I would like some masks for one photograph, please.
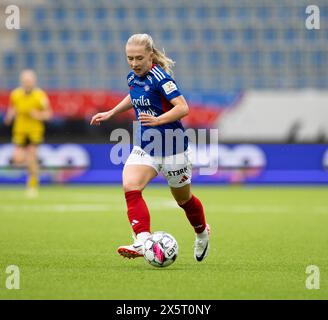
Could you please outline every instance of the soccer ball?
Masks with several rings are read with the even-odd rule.
[[[155,267],[166,267],[172,264],[176,260],[178,253],[178,244],[174,237],[168,233],[161,231],[159,231],[152,234],[145,242],[145,248],[144,257],[147,262],[151,265]]]

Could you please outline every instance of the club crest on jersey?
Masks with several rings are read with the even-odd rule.
[[[176,85],[173,81],[170,81],[166,82],[166,83],[162,85],[162,87],[167,95],[175,91],[176,89],[177,91],[177,87]]]
[[[135,106],[150,106],[151,104],[149,99],[144,97],[144,96],[143,94],[140,98],[136,99],[132,99],[132,104]]]
[[[152,85],[153,81],[152,83],[152,77],[149,75],[147,75],[147,79],[149,80]]]

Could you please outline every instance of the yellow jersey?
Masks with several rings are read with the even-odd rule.
[[[31,113],[34,110],[44,110],[48,105],[48,96],[44,91],[39,88],[34,88],[30,93],[26,93],[23,88],[20,87],[13,90],[10,95],[10,104],[14,109],[16,113],[13,128],[13,133],[26,133],[37,132],[40,134],[44,134],[45,127],[43,122],[32,118]]]

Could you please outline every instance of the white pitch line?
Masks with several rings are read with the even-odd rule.
[[[275,206],[261,205],[257,206],[241,205],[221,206],[219,205],[215,207],[213,206],[206,206],[205,204],[205,211],[211,211],[211,212],[215,211],[221,213],[227,213],[248,214],[265,212],[266,213],[280,213],[289,212],[293,209],[292,208],[285,206]]]
[[[321,214],[328,214],[328,206],[323,206],[321,207],[317,207],[315,208],[315,212]]]
[[[88,202],[113,203],[113,202],[120,203],[125,203],[124,195],[113,197],[113,195],[102,195],[82,194],[76,195],[66,194],[68,195],[62,194],[64,195],[54,194],[56,195],[42,193],[42,190],[39,196],[35,201],[41,202],[46,201],[47,203],[50,201],[59,201],[80,202]],[[17,202],[25,199],[25,192],[17,194],[4,194],[4,198],[8,201],[13,201]],[[148,202],[160,202],[175,201],[171,199],[173,198],[160,197],[144,196],[144,199]]]
[[[91,203],[87,204],[76,203],[64,204],[7,204],[0,206],[0,216],[2,212],[16,212],[20,213],[24,212],[55,212],[59,213],[68,212],[109,212],[115,210],[119,210],[126,211],[126,205],[122,200],[120,204],[108,202],[99,203],[95,204]],[[177,206],[175,202],[169,201],[162,201],[155,204],[149,205],[150,208],[159,210],[165,208],[172,208],[173,206]]]
[[[285,213],[292,214],[290,213],[296,214],[300,211],[298,206],[287,206],[257,205],[259,206],[244,205],[214,206],[211,205],[207,207],[205,203],[204,208],[205,212],[214,212],[222,214],[226,213],[230,214],[231,213],[242,214],[263,213],[276,214]],[[309,213],[328,213],[328,208],[321,206],[314,206],[312,207],[302,208],[302,210],[308,210]]]
[[[48,211],[61,213],[66,212],[110,212],[114,210],[122,211],[126,212],[126,205],[124,200],[114,201],[108,199],[108,201],[98,201],[97,203],[89,202],[53,203],[41,204],[43,203],[33,203],[34,199],[29,203],[20,203],[0,204],[0,217],[2,212],[44,212]],[[254,206],[250,205],[222,205],[218,204],[217,206],[204,204],[204,208],[205,212],[223,214],[256,214],[260,213],[267,214],[279,214],[284,213],[291,214],[298,214],[299,206],[283,206],[261,205]],[[176,209],[180,209],[174,200],[168,198],[155,201],[153,198],[146,202],[151,210],[163,210],[172,209],[172,213]],[[309,213],[322,214],[328,214],[328,207],[320,205],[311,207],[303,208],[303,210],[308,210]]]
[[[2,213],[3,212],[13,212],[24,213],[29,212],[27,213],[40,212],[60,212],[58,213],[67,212],[99,212],[110,211],[114,207],[107,205],[90,205],[72,204],[68,205],[64,204],[57,204],[55,205],[1,205],[0,209]]]

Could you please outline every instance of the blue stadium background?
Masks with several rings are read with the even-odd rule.
[[[305,27],[306,7],[313,3],[303,0],[205,0],[201,1],[169,0],[152,2],[144,0],[122,0],[118,1],[98,0],[77,0],[73,1],[53,0],[8,1],[2,0],[0,6],[0,13],[4,12],[7,5],[15,4],[20,8],[21,30],[7,30],[2,23],[0,29],[0,121],[6,111],[6,96],[18,83],[19,72],[25,68],[35,69],[39,77],[40,86],[50,92],[60,93],[71,92],[107,92],[109,96],[127,93],[126,75],[129,71],[123,51],[126,41],[132,33],[150,33],[159,49],[164,48],[167,55],[176,60],[175,77],[188,101],[197,110],[189,125],[194,127],[203,115],[202,127],[220,127],[217,118],[227,109],[242,109],[243,96],[250,92],[270,92],[270,97],[278,96],[283,92],[291,92],[291,100],[294,93],[314,91],[314,101],[326,101],[321,99],[328,88],[328,1],[319,0],[315,3],[320,9],[320,30],[309,30]],[[294,150],[302,150],[302,161],[297,168],[300,173],[288,171],[290,175],[281,172],[276,177],[273,170],[268,176],[263,169],[254,176],[252,172],[238,178],[236,182],[257,182],[327,183],[328,154],[324,143],[328,142],[328,123],[319,123],[326,116],[312,108],[316,119],[308,125],[316,128],[317,132],[306,139],[293,140],[295,130],[310,117],[303,112],[301,121],[298,115],[289,114],[289,136],[280,138],[279,133],[281,129],[278,125],[272,135],[264,138],[260,130],[255,137],[247,138],[241,133],[231,139],[220,136],[216,143],[232,142],[231,153],[242,142],[253,144],[261,155],[263,151],[267,159],[260,166],[270,169],[270,164],[285,163],[287,167],[280,170],[290,170],[300,153],[294,154]],[[130,128],[128,121],[113,122],[99,129],[89,128],[90,113],[97,110],[91,109],[82,116],[65,116],[55,109],[55,118],[48,125],[48,142],[61,143],[73,142],[88,143],[107,143],[109,131],[116,127]],[[282,145],[274,148],[254,144],[268,142],[283,143],[294,142],[321,143],[321,145],[307,145],[299,149]],[[10,130],[4,127],[1,120],[0,131],[1,148],[6,149],[10,140]],[[234,178],[230,175],[206,180],[202,182],[233,182]],[[21,175],[7,175],[2,181],[21,181]],[[270,119],[258,116],[253,124],[266,123],[270,126]],[[252,158],[253,154],[247,154],[245,160],[242,156],[239,163],[242,168]],[[286,149],[291,161],[280,162],[279,158]],[[98,158],[93,153],[96,148],[85,147],[84,151],[91,150],[92,158]],[[281,108],[289,109],[290,100],[286,100]],[[3,155],[0,165],[5,166],[7,161]],[[316,107],[316,102],[307,108]],[[97,182],[97,178],[89,182]],[[316,156],[306,158],[311,154]]]
[[[328,56],[327,44],[328,38],[328,2],[321,0],[314,3],[320,7],[321,29],[315,32],[305,29],[306,7],[309,1],[295,0],[265,1],[261,0],[209,0],[205,1],[169,0],[152,2],[143,0],[124,0],[116,1],[96,0],[92,1],[86,0],[65,1],[61,0],[32,0],[27,3],[16,1],[20,7],[22,30],[18,32],[2,31],[0,57],[1,87],[11,88],[17,85],[17,75],[22,68],[35,68],[39,74],[42,85],[47,88],[101,88],[126,91],[125,75],[128,71],[124,54],[124,45],[128,37],[134,33],[146,32],[152,35],[159,48],[165,48],[166,53],[177,62],[175,71],[176,77],[185,92],[196,91],[201,93],[236,90],[274,88],[280,89],[313,87],[328,88],[328,72],[326,67]]]

